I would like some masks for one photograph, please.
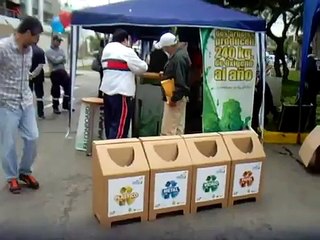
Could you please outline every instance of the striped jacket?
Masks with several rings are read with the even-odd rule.
[[[114,95],[118,94],[130,97],[134,97],[136,89],[135,80],[135,74],[141,74],[147,71],[148,67],[147,63],[139,58],[132,48],[127,47],[120,43],[116,42],[111,43],[107,44],[103,51],[101,60],[102,64],[103,72],[103,78],[100,90],[108,95]]]

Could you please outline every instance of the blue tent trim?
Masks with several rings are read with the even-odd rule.
[[[173,27],[186,27],[209,28],[216,27],[254,31],[265,31],[266,25],[265,20],[236,11],[208,3],[203,0],[130,0],[128,1],[75,11],[73,12],[72,21],[72,25],[81,25],[88,29],[97,30],[101,32],[109,32],[112,27],[121,26],[148,28],[153,27],[162,27],[166,28]]]
[[[303,95],[306,80],[308,60],[308,53],[309,47],[315,35],[318,25],[319,27],[320,21],[320,0],[305,0],[304,3],[303,25],[303,42],[302,51],[301,68],[300,95],[300,99]]]

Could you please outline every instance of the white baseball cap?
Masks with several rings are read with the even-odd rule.
[[[177,38],[174,34],[170,33],[166,33],[162,35],[159,41],[155,44],[155,48],[158,49],[162,49],[164,47],[168,47],[176,44],[177,42],[178,44],[178,40]]]

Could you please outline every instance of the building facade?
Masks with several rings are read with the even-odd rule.
[[[59,0],[0,0],[0,14],[9,17],[16,18],[20,18],[21,16],[28,15],[38,16],[41,21],[45,23],[49,23],[51,21],[52,17],[59,14],[61,7]]]
[[[51,25],[51,21],[53,17],[58,15],[60,11],[60,4],[59,0],[0,0],[0,38],[9,37],[7,36],[11,35],[18,26],[22,17],[28,15],[32,16],[36,16],[42,21],[44,29],[44,33],[40,36],[39,46],[45,50],[49,48],[51,44],[51,36],[52,32]],[[68,34],[63,34],[62,37],[64,40],[61,46],[67,54],[68,50]]]
[[[9,9],[11,5],[15,5],[17,6],[13,8],[15,9],[20,8],[20,13],[19,11],[20,16],[23,15],[38,16],[39,20],[43,22],[44,23],[49,23],[53,17],[54,16],[59,14],[60,10],[60,4],[59,0],[5,0],[6,4]]]

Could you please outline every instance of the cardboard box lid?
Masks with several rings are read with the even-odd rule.
[[[235,133],[233,134],[229,133],[227,134],[221,133],[222,136],[226,145],[232,161],[243,160],[265,159],[266,155],[264,151],[263,146],[259,140],[258,136],[253,132],[251,131],[246,131],[246,133],[240,133],[242,134]]]
[[[206,134],[201,137],[200,135],[193,138],[186,138],[185,140],[191,159],[194,164],[199,164],[220,163],[224,163],[232,160],[228,151],[224,141],[223,140],[221,135],[217,134],[210,136]]]
[[[166,138],[159,138],[159,140],[145,141],[142,142],[147,157],[147,161],[149,162],[150,169],[167,169],[179,167],[188,167],[192,165],[191,159],[184,141],[182,138],[170,139]]]
[[[99,140],[93,141],[93,144],[96,145],[102,145],[111,144],[128,143],[133,143],[140,142],[138,138],[122,138],[124,139],[120,139],[104,140]]]
[[[181,136],[177,135],[172,135],[174,136],[157,136],[143,137],[139,137],[140,141],[144,142],[149,141],[156,141],[171,140],[180,140],[182,139]]]
[[[245,134],[243,135],[250,134],[255,134],[258,138],[258,135],[254,130],[250,128],[249,130],[232,131],[228,132],[219,132],[220,135],[224,136],[229,135],[233,135],[238,134],[236,135],[240,134],[239,135]]]
[[[102,174],[104,176],[133,173],[145,171],[149,171],[149,167],[142,145],[140,141],[129,140],[128,142],[123,142],[119,141],[118,143],[113,142],[112,144],[94,144]]]
[[[306,138],[303,143],[299,151],[299,155],[304,166],[307,167],[316,163],[316,159],[317,150],[320,146],[320,126],[316,126],[313,130]]]
[[[188,134],[182,135],[180,136],[184,139],[200,138],[207,137],[216,136],[220,136],[220,134],[215,132],[211,132],[213,133],[206,133],[192,134]]]

